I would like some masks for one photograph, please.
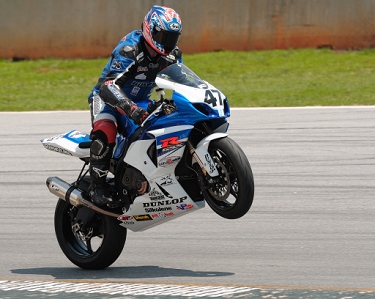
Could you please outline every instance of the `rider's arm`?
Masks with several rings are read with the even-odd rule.
[[[128,58],[116,51],[112,55],[112,59],[109,64],[110,66],[107,74],[105,78],[101,83],[99,94],[102,100],[107,104],[114,107],[118,104],[119,101],[128,101],[130,106],[133,102],[127,98],[125,94],[121,89],[127,81],[131,79],[136,64],[134,59]]]
[[[111,71],[108,75],[106,79],[101,85],[99,94],[102,100],[107,104],[116,108],[120,112],[133,119],[136,124],[142,123],[145,118],[147,118],[148,114],[144,109],[137,106],[133,101],[129,99],[121,89],[121,88],[131,77],[136,67],[135,60],[123,56],[123,52],[113,58],[111,66]]]
[[[127,98],[123,91],[118,87],[114,81],[110,80],[105,82],[102,86],[100,90],[100,97],[108,104],[114,107],[121,113],[133,119],[136,124],[141,124],[149,115],[147,111],[142,108],[137,106],[133,101]]]
[[[120,103],[122,103],[124,113],[129,116],[130,112],[130,108],[136,104],[133,101],[128,98],[127,98],[125,94],[115,82],[114,80],[107,80],[101,86],[99,94],[102,100],[107,104],[113,107],[117,107]]]

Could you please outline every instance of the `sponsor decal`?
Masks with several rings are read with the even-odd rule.
[[[155,69],[159,67],[159,63],[153,64],[155,63],[151,63],[147,66],[150,67],[148,68]]]
[[[151,192],[148,194],[151,200],[160,200],[165,198],[165,197],[162,193],[158,191],[154,188],[153,188]]]
[[[165,56],[163,56],[163,59],[170,63],[174,63],[175,61],[175,56],[170,54],[171,55]],[[161,66],[160,69],[162,69],[166,68],[166,66]]]
[[[176,136],[173,136],[175,137],[172,137],[161,140],[159,141],[162,143],[161,148],[165,148],[171,146],[177,145],[183,143],[177,139],[180,137]]]
[[[93,172],[95,172],[98,176],[99,177],[106,177],[108,173],[108,170],[102,170],[98,168],[94,167],[92,167]]]
[[[121,62],[114,60],[111,65],[111,68],[118,70],[121,70],[122,68]]]
[[[176,183],[176,181],[170,176],[172,175],[168,175],[160,179],[161,183],[160,182],[160,186],[166,186],[171,185]]]
[[[102,107],[104,104],[104,103],[101,99],[99,95],[95,92],[94,91],[92,107],[93,107],[93,112],[94,118],[99,114],[102,109]]]
[[[61,190],[57,187],[59,186],[57,186],[53,184],[52,183],[51,188],[56,191],[60,191]]]
[[[106,86],[107,84],[108,86],[108,88],[118,100],[122,100],[124,99],[120,92],[118,88],[116,88],[115,84],[111,84],[112,82],[112,80],[110,84],[109,83],[108,85],[106,81]]]
[[[139,63],[143,61],[144,59],[144,53],[142,52],[138,54],[136,58],[136,59],[138,62]],[[145,71],[148,71],[147,66]]]
[[[156,83],[154,82],[141,82],[133,81],[131,84],[131,85],[136,86],[141,88],[148,87],[152,87],[156,86]]]
[[[176,206],[177,210],[181,210],[182,211],[190,209],[194,207],[192,204],[183,204]]]
[[[140,88],[136,86],[135,85],[130,93],[131,95],[136,96],[137,96],[137,95],[140,90]]]
[[[75,131],[68,135],[68,138],[73,138],[71,139],[75,138],[79,138],[86,137],[86,134],[82,133],[78,131]]]
[[[140,74],[136,76],[135,75],[135,79],[141,80],[145,80],[147,78],[145,74],[143,73]]]
[[[161,212],[166,211],[170,211],[173,209],[170,207],[160,207],[158,208],[145,208],[145,212],[148,213]]]
[[[68,151],[64,149],[60,148],[56,146],[54,146],[50,144],[43,144],[46,149],[57,152],[68,155],[72,156],[72,154]]]
[[[211,173],[215,171],[215,167],[211,158],[209,154],[207,154],[206,153],[205,158],[209,166],[210,170],[209,172]]]
[[[169,54],[166,58],[166,60],[170,62],[174,62],[176,59],[176,58],[173,54]]]
[[[203,89],[207,89],[208,88],[207,84],[203,83],[203,84],[198,85],[198,88]]]
[[[137,221],[145,221],[152,220],[151,216],[147,214],[143,215],[134,215],[134,219]]]
[[[129,215],[120,215],[117,219],[123,222],[123,224],[129,225],[133,225],[136,223],[132,220],[134,220],[134,217]]]
[[[129,52],[134,50],[134,47],[130,46],[125,46],[124,49],[125,52]]]
[[[137,72],[147,72],[148,71],[148,67],[139,66],[137,69]]]
[[[55,140],[61,139],[62,138],[66,135],[65,134],[62,134],[58,135],[51,137],[45,140],[48,142]]]
[[[159,165],[161,167],[166,167],[175,163],[179,161],[180,161],[181,157],[179,156],[171,156],[169,157],[170,156],[166,157],[160,160]]]
[[[164,155],[168,153],[177,151],[178,150],[184,146],[186,144],[182,142],[181,143],[177,145],[173,145],[166,148],[162,148],[160,153],[159,156]]]
[[[175,204],[182,203],[188,198],[185,196],[177,199],[166,200],[153,202],[143,203],[143,207],[145,208],[152,207],[165,206],[169,206]]]
[[[129,225],[133,225],[136,223],[133,221],[123,221],[122,224]]]
[[[170,217],[174,216],[174,213],[173,212],[170,212],[166,213],[156,213],[151,215],[153,219],[157,218],[161,218]]]
[[[172,30],[175,31],[179,31],[180,29],[180,24],[176,23],[171,23],[167,26]]]
[[[133,216],[127,215],[120,215],[117,219],[121,221],[133,220],[134,218]]]

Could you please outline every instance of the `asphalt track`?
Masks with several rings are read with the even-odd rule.
[[[207,298],[211,297],[232,298],[375,298],[375,263],[374,259],[375,237],[375,107],[316,107],[312,108],[250,109],[232,109],[229,134],[243,149],[252,165],[256,189],[253,207],[247,215],[237,220],[226,220],[219,217],[207,207],[199,211],[144,232],[135,233],[129,232],[125,248],[119,259],[108,269],[101,271],[84,271],[71,264],[61,252],[54,235],[53,216],[56,199],[46,188],[45,181],[48,176],[58,176],[68,181],[74,181],[81,166],[80,160],[45,150],[38,140],[74,129],[89,132],[89,114],[85,112],[0,113],[0,298],[163,298]]]

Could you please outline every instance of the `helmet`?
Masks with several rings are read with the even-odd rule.
[[[166,56],[176,47],[181,33],[182,27],[181,21],[179,16],[177,12],[171,8],[167,7],[159,6],[154,5],[151,9],[146,16],[142,24],[142,33],[148,45],[154,50],[160,54]]]

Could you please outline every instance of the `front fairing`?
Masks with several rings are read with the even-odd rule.
[[[226,97],[222,92],[206,81],[201,79],[185,65],[181,64],[174,64],[158,73],[156,80],[158,87],[174,91],[172,97],[181,113],[191,113],[196,109],[208,118],[225,118],[230,116],[230,110],[228,101]]]
[[[148,134],[149,131],[176,126],[184,126],[186,125],[194,127],[197,123],[206,122],[210,124],[212,131],[216,131],[225,132],[228,127],[227,119],[230,115],[230,110],[227,98],[222,92],[207,82],[201,79],[187,67],[185,65],[176,63],[164,69],[157,75],[156,82],[159,88],[173,91],[172,98],[177,108],[177,110],[169,114],[165,114],[160,110],[152,115],[146,122],[142,124],[142,128],[135,133],[135,129],[139,126],[134,125],[132,121],[129,121],[131,128],[123,129],[123,131],[129,131],[132,133],[134,140],[145,140],[154,138],[153,134]]]
[[[163,70],[157,75],[156,82],[159,88],[161,88],[173,91],[172,98],[177,109],[173,112],[168,114],[164,113],[160,110],[155,113],[142,125],[146,130],[162,128],[179,125],[195,125],[200,122],[208,122],[213,131],[227,123],[226,118],[230,116],[230,110],[227,98],[223,93],[207,82],[202,80],[185,65],[176,63],[171,65]]]

